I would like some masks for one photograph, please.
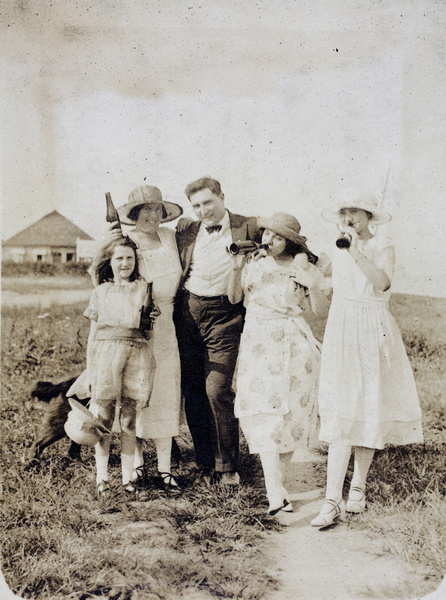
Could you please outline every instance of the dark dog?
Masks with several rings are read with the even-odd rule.
[[[39,381],[31,392],[30,396],[48,404],[41,428],[42,437],[34,443],[27,453],[26,460],[39,459],[43,451],[48,447],[57,441],[66,437],[64,426],[71,408],[66,395],[67,392],[77,378],[73,378],[55,385],[50,382]],[[81,460],[81,446],[71,440],[71,444],[68,453],[71,458]],[[86,406],[90,399],[79,399],[75,397],[80,403]]]
[[[42,436],[27,452],[25,460],[27,462],[40,458],[43,451],[48,447],[57,441],[66,437],[64,426],[71,408],[66,395],[67,392],[77,378],[73,378],[55,385],[54,383],[39,381],[31,392],[32,397],[44,402],[48,403],[41,429]],[[72,459],[81,460],[81,446],[72,440],[68,453]],[[174,463],[179,463],[181,459],[181,452],[174,438],[172,441],[172,459]],[[82,399],[72,396],[86,407],[91,398]]]

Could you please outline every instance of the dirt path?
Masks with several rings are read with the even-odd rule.
[[[318,530],[310,526],[311,519],[318,514],[323,500],[323,490],[317,487],[321,475],[316,477],[314,464],[310,462],[291,463],[287,477],[286,486],[290,493],[295,512],[289,515],[281,513],[279,520],[288,527],[281,532],[272,534],[266,542],[266,551],[277,566],[277,577],[281,583],[277,591],[265,596],[265,600],[379,600],[420,598],[434,590],[424,580],[425,573],[421,567],[415,567],[384,552],[381,540],[373,537],[365,530],[349,528],[347,519],[342,519],[337,526],[323,530]],[[446,594],[437,598],[446,598]]]

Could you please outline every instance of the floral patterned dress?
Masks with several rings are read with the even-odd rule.
[[[278,266],[273,257],[266,257],[257,261],[252,261],[245,266],[242,273],[246,318],[241,341],[238,368],[235,412],[252,453],[271,451],[282,453],[290,452],[301,446],[313,445],[317,437],[317,395],[320,360],[320,345],[314,337],[308,324],[302,315],[302,304],[307,301],[302,287],[298,289],[297,303],[288,306],[283,294],[290,283],[288,267]]]

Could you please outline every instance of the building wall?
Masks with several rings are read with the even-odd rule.
[[[2,249],[2,260],[5,262],[11,261],[17,263],[31,263],[40,262],[46,264],[52,264],[76,262],[76,247],[63,248],[61,247],[12,247],[4,246]]]

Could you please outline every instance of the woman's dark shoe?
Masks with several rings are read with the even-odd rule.
[[[178,481],[173,474],[165,472],[159,472],[159,476],[161,477],[162,481],[163,489],[170,492],[173,491],[177,492],[181,492],[181,487]]]
[[[277,514],[281,511],[289,513],[293,513],[293,507],[291,503],[286,499],[284,501],[283,499],[283,504],[279,507],[275,509],[269,510],[268,513],[271,517]]]

